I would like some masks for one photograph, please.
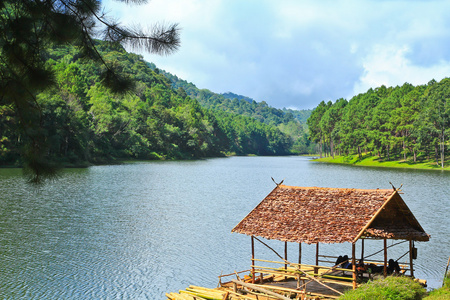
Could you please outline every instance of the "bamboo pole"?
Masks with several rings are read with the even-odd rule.
[[[342,293],[323,283],[318,280],[312,276],[308,274],[300,269],[299,271],[301,272],[307,277],[311,280],[313,280],[317,282],[319,284],[341,295],[342,295]],[[255,239],[267,247],[275,253],[280,259],[284,260],[275,250],[262,241],[255,237]],[[296,265],[288,261],[285,262],[292,266],[294,266]],[[257,259],[259,260],[257,261],[267,261],[265,260]],[[323,267],[321,268],[325,268],[327,267]]]
[[[231,281],[244,287],[245,287],[261,292],[281,300],[291,300],[291,299],[281,295],[277,293],[275,293],[269,290],[259,287],[254,284],[245,283],[245,282],[234,280]]]
[[[407,240],[403,240],[405,241],[398,242],[389,246],[387,246],[387,249],[400,244],[407,242]],[[383,249],[380,250],[365,257],[365,259],[366,259],[379,253],[385,250]]]
[[[352,243],[352,271],[353,285],[353,289],[355,289],[357,288],[357,284],[356,267],[356,258],[355,260],[356,254],[356,248],[355,243]]]
[[[228,300],[229,298],[229,291],[227,291],[223,296],[222,300]]]
[[[301,241],[299,244],[299,248],[298,265],[299,265],[298,268],[300,269],[301,264],[302,248]],[[300,289],[301,283],[301,277],[299,273],[297,276],[297,289]]]
[[[299,257],[298,264],[300,265],[301,264],[302,252],[302,246],[300,242],[299,244]]]
[[[443,285],[441,286],[444,286],[446,277],[447,277],[448,270],[450,263],[450,256],[446,267],[446,268],[443,281]]]
[[[364,239],[361,239],[361,260],[363,263],[364,259]]]
[[[287,242],[285,242],[284,249],[284,258],[285,262],[289,261],[288,260],[287,255]],[[287,269],[287,264],[286,262],[284,266],[285,268],[286,271]],[[287,279],[287,277],[284,278]]]
[[[384,271],[383,269],[384,277],[388,276],[387,275],[387,240],[388,239],[384,238]]]
[[[315,265],[318,266],[319,262],[319,243],[317,243],[316,246],[316,260]],[[318,269],[316,267],[314,270],[315,275],[316,274],[318,273]]]
[[[255,257],[254,240],[254,236],[251,236],[251,243],[252,259],[251,258],[252,267],[254,264]],[[252,274],[252,283],[255,283],[255,271],[254,267],[253,266],[251,272]]]
[[[413,259],[413,242],[411,239],[409,242],[409,250],[410,266],[410,273],[411,277],[414,277]]]

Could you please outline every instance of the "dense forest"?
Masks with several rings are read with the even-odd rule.
[[[199,89],[194,84],[181,79],[176,76],[157,68],[153,63],[148,63],[149,67],[156,72],[164,75],[171,83],[173,89],[185,91],[188,96],[197,100],[204,107],[217,112],[225,112],[230,113],[234,116],[242,116],[249,117],[267,125],[278,128],[282,132],[290,137],[293,143],[290,149],[291,154],[312,154],[315,150],[315,144],[308,139],[308,133],[306,121],[311,114],[311,110],[277,109],[269,106],[265,101],[257,102],[251,98],[235,94],[230,92],[222,94],[218,94],[206,89]]]
[[[102,66],[88,60],[74,47],[66,46],[49,49],[46,63],[56,71],[56,85],[51,89],[37,95],[37,102],[40,113],[40,128],[48,146],[48,157],[54,164],[73,165],[87,165],[93,163],[108,163],[118,159],[186,159],[234,154],[239,155],[283,155],[308,151],[310,144],[302,125],[291,113],[271,108],[265,103],[235,99],[231,100],[205,90],[199,90],[192,85],[176,86],[160,70],[153,68],[139,55],[128,53],[120,46],[97,42],[96,48],[105,60],[113,62],[120,73],[131,78],[135,86],[132,92],[117,94],[101,85],[105,78],[100,77]],[[21,158],[28,136],[18,125],[20,117],[10,105],[0,105],[0,165],[21,165]]]
[[[439,82],[432,80],[428,84],[416,86],[406,83],[401,86],[387,88],[384,85],[353,97],[348,101],[344,99],[338,99],[334,103],[322,101],[313,111],[307,122],[310,132],[310,138],[318,144],[318,152],[327,156],[357,154],[360,158],[365,152],[385,160],[407,160],[414,163],[420,160],[435,160],[436,164],[444,166],[446,147],[448,147],[450,130],[450,79],[446,78]]]

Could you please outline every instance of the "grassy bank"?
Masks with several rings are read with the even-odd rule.
[[[363,166],[379,167],[402,168],[418,169],[437,170],[441,170],[450,171],[450,160],[447,160],[442,169],[440,165],[436,165],[436,161],[421,161],[415,162],[407,160],[408,161],[400,160],[383,160],[378,158],[377,156],[363,155],[362,160],[356,155],[351,155],[349,156],[335,156],[335,158],[329,157],[314,159],[317,161],[331,163],[346,164],[350,165]]]
[[[393,299],[412,300],[418,300],[422,299],[427,300],[439,300],[450,299],[450,277],[447,276],[444,282],[444,286],[440,288],[427,293],[425,289],[417,282],[408,277],[401,277],[389,276],[385,278],[381,277],[362,285],[358,289],[349,291],[339,298],[339,300],[384,300],[388,299],[395,300]]]
[[[349,291],[339,298],[339,300],[380,300],[391,299],[416,300],[422,299],[426,292],[426,290],[417,282],[408,277],[401,277],[389,276],[385,278],[382,277],[369,282],[360,286],[358,289]]]

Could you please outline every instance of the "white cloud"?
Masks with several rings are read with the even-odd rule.
[[[409,58],[411,51],[408,46],[382,45],[375,45],[370,52],[364,59],[363,65],[364,71],[360,78],[354,85],[353,94],[365,92],[369,89],[383,85],[388,86],[395,86],[404,84],[406,82],[416,85],[425,84],[432,79],[440,80],[450,75],[450,61],[440,61],[432,65],[422,66],[414,64]]]
[[[153,62],[159,67],[195,84],[200,88],[207,88],[215,92],[232,92],[253,98],[258,101],[264,100],[274,107],[288,107],[311,108],[323,100],[334,100],[359,93],[383,84],[390,86],[404,83],[423,84],[434,78],[438,80],[449,75],[450,47],[450,21],[446,13],[450,8],[450,1],[437,0],[427,1],[324,0],[320,1],[222,0],[150,0],[147,5],[129,6],[106,0],[104,6],[114,8],[113,14],[117,15],[125,24],[152,24],[156,22],[179,23],[181,28],[181,47],[177,53],[164,57],[142,53],[146,60]]]

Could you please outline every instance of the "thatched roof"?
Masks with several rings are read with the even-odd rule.
[[[308,187],[297,187],[278,185],[267,197],[240,222],[232,231],[248,235],[284,241],[312,244],[317,243],[331,243],[354,242],[362,237],[398,239],[403,239],[421,241],[428,241],[429,237],[422,228],[402,199],[398,192],[392,189],[377,189],[373,190]]]

